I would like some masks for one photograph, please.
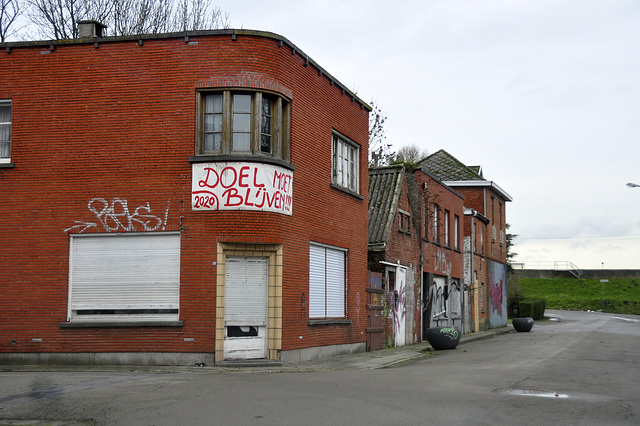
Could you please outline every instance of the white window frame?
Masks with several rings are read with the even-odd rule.
[[[68,315],[68,322],[105,322],[178,321],[180,300],[180,234],[172,232],[80,234],[70,236]]]
[[[449,211],[445,209],[444,214],[444,242],[445,246],[450,247],[450,234],[449,229],[450,213]]]
[[[458,215],[454,215],[454,248],[455,250],[459,250],[459,240],[460,236],[459,231],[459,217]]]
[[[434,243],[438,243],[440,242],[438,230],[439,225],[438,222],[438,216],[439,206],[436,204],[434,204],[433,211],[433,241]]]
[[[359,174],[360,152],[360,146],[346,137],[334,131],[332,137],[332,183],[339,188],[354,193],[359,194]]]
[[[9,131],[9,140],[0,140],[0,155],[2,155],[3,149],[2,145],[7,144],[8,146],[8,156],[0,157],[0,163],[11,163],[11,134],[12,128],[11,130],[12,125],[11,116],[12,111],[11,104],[11,100],[6,100],[0,99],[0,107],[9,107],[9,121],[0,121],[0,128],[4,127],[8,127]]]
[[[309,319],[344,319],[346,315],[346,273],[347,249],[316,243],[310,243],[309,254]]]

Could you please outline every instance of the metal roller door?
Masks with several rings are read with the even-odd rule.
[[[70,319],[114,318],[123,317],[130,319],[134,317],[157,317],[165,319],[169,317],[177,319],[179,311],[180,246],[180,235],[175,233],[145,233],[143,234],[111,234],[71,237],[70,246],[70,281],[69,314]]]

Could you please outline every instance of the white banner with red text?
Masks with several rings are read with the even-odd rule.
[[[197,163],[192,165],[192,210],[251,210],[275,212],[288,215],[292,215],[292,195],[293,171],[270,164],[234,162],[223,162],[219,163]]]

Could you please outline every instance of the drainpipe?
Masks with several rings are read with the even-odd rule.
[[[471,224],[469,255],[469,269],[468,274],[473,296],[474,308],[474,332],[479,332],[479,310],[478,301],[479,303],[478,286],[474,274],[474,261],[475,231],[475,218],[478,212],[473,209],[464,208],[464,216],[470,216]]]

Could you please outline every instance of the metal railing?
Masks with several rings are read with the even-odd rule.
[[[579,278],[584,275],[584,271],[579,268],[578,266],[571,262],[567,261],[526,261],[521,262],[513,262],[511,266],[515,269],[536,269],[543,270],[566,271],[572,274],[574,277]]]

